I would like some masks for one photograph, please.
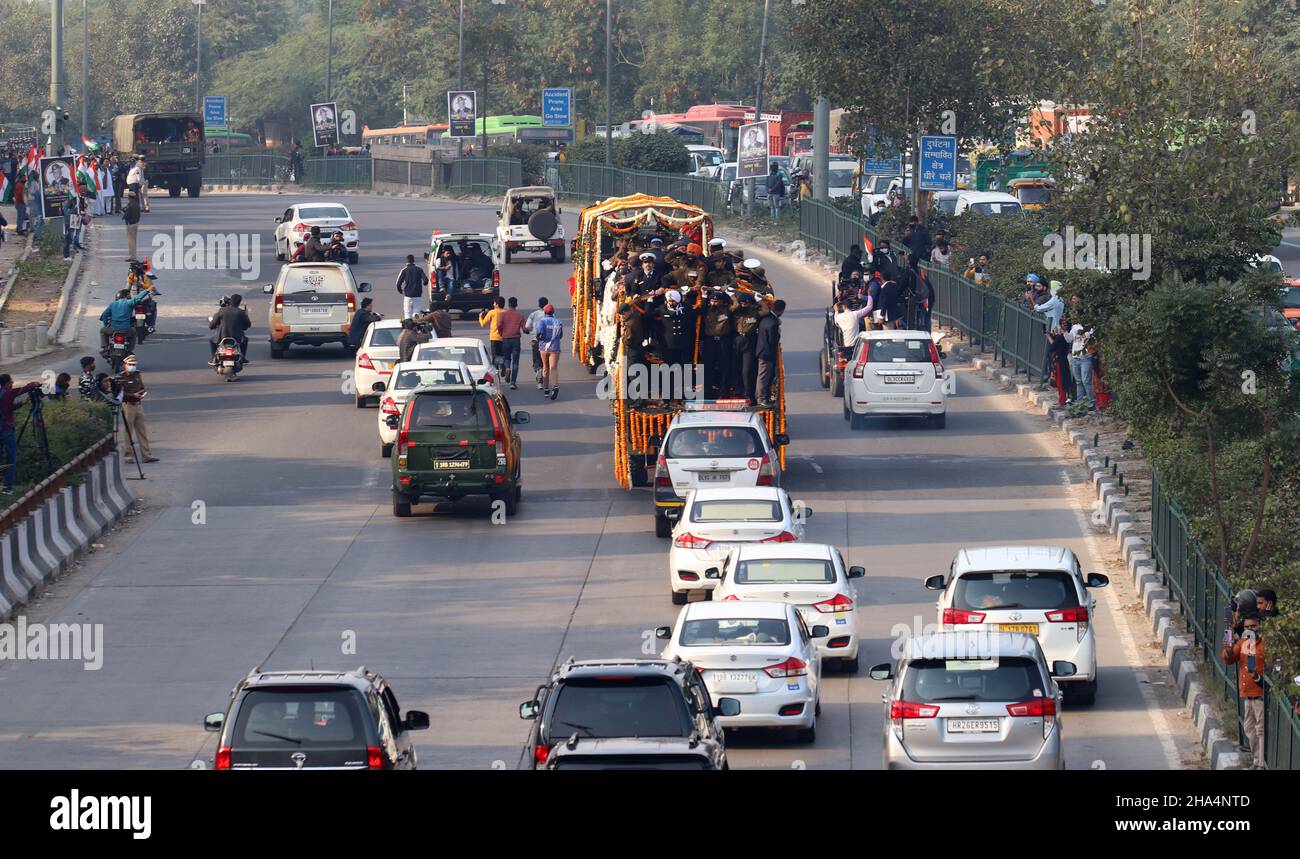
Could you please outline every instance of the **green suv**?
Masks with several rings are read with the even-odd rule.
[[[521,439],[514,426],[530,422],[529,413],[521,411],[512,414],[504,396],[493,387],[472,385],[418,387],[407,399],[402,414],[388,417],[388,425],[399,431],[392,459],[393,477],[393,512],[396,517],[410,517],[412,505],[428,497],[455,500],[471,495],[487,495],[493,502],[502,501],[507,515],[514,515],[521,500]]]

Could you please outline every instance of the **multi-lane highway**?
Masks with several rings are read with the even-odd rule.
[[[253,667],[373,667],[391,679],[402,705],[429,711],[434,728],[417,736],[422,768],[516,766],[528,733],[516,710],[561,658],[644,654],[656,627],[676,617],[667,592],[667,542],[654,538],[647,490],[625,493],[612,479],[609,406],[595,396],[596,379],[563,355],[561,399],[545,403],[528,378],[510,403],[533,414],[524,434],[524,505],[509,523],[492,525],[486,502],[469,501],[399,520],[390,515],[389,461],[379,458],[375,410],[357,411],[343,376],[353,365],[337,347],[292,350],[282,362],[269,360],[261,283],[275,279],[269,232],[291,196],[236,194],[156,200],[140,232],[141,247],[180,224],[187,233],[257,232],[262,236],[261,278],[245,283],[232,271],[162,271],[159,334],[139,350],[156,463],[136,486],[145,509],[27,613],[29,621],[103,623],[103,669],[83,672],[80,663],[14,662],[0,665],[0,768],[182,768],[213,753],[200,718],[224,707],[232,683]],[[827,676],[816,745],[799,746],[763,733],[735,738],[729,748],[733,767],[879,768],[882,689],[864,669],[888,658],[897,634],[934,621],[934,601],[921,579],[946,569],[957,548],[971,544],[1048,543],[1072,547],[1090,570],[1109,572],[1115,585],[1098,593],[1101,679],[1097,704],[1064,714],[1067,767],[1172,768],[1198,765],[1193,731],[1172,695],[1155,647],[1109,550],[1087,527],[1082,477],[1058,436],[988,381],[959,367],[946,430],[927,430],[908,422],[878,423],[853,434],[815,376],[827,277],[754,249],[790,306],[783,321],[792,444],[785,486],[815,510],[806,539],[834,543],[869,572],[858,584],[862,674]],[[343,198],[363,229],[358,279],[373,282],[376,309],[390,318],[402,307],[393,283],[402,255],[425,251],[432,229],[492,229],[494,205],[357,196]],[[206,318],[220,296],[234,291],[249,297],[253,363],[238,384],[227,384],[206,366]],[[97,232],[81,334],[94,341],[97,314],[124,278],[125,235],[113,218]],[[545,293],[568,320],[568,268],[538,259],[504,266],[501,289],[529,309]],[[472,322],[456,322],[456,333],[486,335]],[[563,217],[571,230],[578,207],[569,203]]]

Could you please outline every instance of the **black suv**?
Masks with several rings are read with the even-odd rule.
[[[520,718],[536,722],[530,737],[526,767],[547,769],[553,761],[562,769],[579,762],[607,767],[651,768],[651,757],[661,756],[660,766],[683,762],[683,754],[691,755],[690,768],[727,769],[724,732],[716,717],[740,714],[740,702],[733,698],[720,698],[715,708],[698,670],[689,661],[656,659],[575,661],[572,657],[555,671],[549,683],[538,688],[533,699],[520,704]],[[636,750],[607,740],[640,740]],[[616,751],[627,756],[620,762],[612,746],[624,746]],[[603,762],[591,760],[601,754]]]
[[[361,666],[353,672],[317,671],[263,672],[257,667],[235,685],[226,711],[209,714],[204,720],[204,729],[221,733],[213,768],[219,770],[416,769],[417,758],[410,732],[429,728],[427,713],[411,710],[402,719],[398,702],[385,679]]]

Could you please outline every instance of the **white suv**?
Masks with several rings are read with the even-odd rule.
[[[866,419],[870,416],[924,416],[933,427],[942,428],[946,425],[946,397],[952,383],[945,373],[935,341],[930,332],[885,329],[863,332],[859,335],[856,352],[847,367],[843,398],[843,415],[855,430],[866,428]]]
[[[653,485],[656,535],[662,538],[670,536],[674,522],[681,517],[685,497],[692,489],[767,486],[780,486],[781,474],[778,447],[789,443],[785,433],[769,440],[763,412],[685,411],[673,418],[660,447]]]
[[[1060,678],[1063,686],[1079,704],[1093,704],[1097,689],[1095,630],[1092,620],[1096,602],[1087,589],[1108,586],[1109,578],[1099,573],[1083,574],[1078,559],[1070,549],[1044,546],[1007,546],[962,549],[952,563],[949,576],[938,575],[925,579],[927,589],[942,591],[937,604],[938,620],[944,631],[990,631],[1024,633],[1036,636],[1049,663],[1060,660],[1075,664],[1077,670],[1072,676]]]

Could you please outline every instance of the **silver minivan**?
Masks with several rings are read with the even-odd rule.
[[[1063,761],[1061,713],[1062,695],[1055,678],[1072,676],[1075,665],[1059,660],[1049,667],[1036,638],[1026,633],[981,632],[975,633],[934,633],[906,638],[897,664],[882,663],[870,669],[872,679],[890,681],[883,702],[883,757],[887,769],[1062,769]]]

